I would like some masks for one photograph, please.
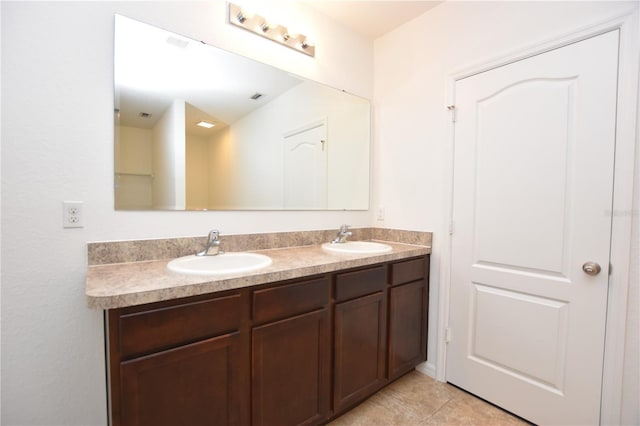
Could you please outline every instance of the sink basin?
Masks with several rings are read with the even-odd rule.
[[[230,252],[212,256],[198,256],[192,255],[174,259],[167,264],[167,268],[174,272],[192,275],[219,275],[244,273],[254,271],[269,266],[272,262],[271,258],[262,254],[243,252]]]
[[[348,242],[338,244],[326,243],[322,244],[322,248],[327,251],[336,253],[355,254],[370,254],[383,253],[392,251],[392,247],[386,244],[366,241],[346,241]]]

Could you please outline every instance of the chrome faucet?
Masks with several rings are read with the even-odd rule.
[[[349,225],[343,224],[340,228],[339,232],[338,232],[336,237],[331,242],[331,244],[336,244],[345,243],[348,237],[352,236],[352,232],[347,229],[349,229]]]
[[[211,230],[208,235],[208,239],[206,248],[201,251],[196,253],[196,256],[212,256],[224,253],[224,252],[220,250],[219,230]]]

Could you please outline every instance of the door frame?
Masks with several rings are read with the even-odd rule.
[[[633,199],[635,150],[640,148],[637,141],[638,77],[640,70],[637,53],[640,49],[640,7],[636,5],[625,13],[609,17],[593,24],[578,28],[540,43],[519,48],[507,54],[457,69],[450,73],[447,79],[447,96],[443,110],[454,104],[456,81],[486,71],[574,43],[617,29],[620,33],[616,128],[616,139],[613,196],[611,247],[610,262],[612,266],[609,279],[600,420],[600,424],[620,424],[621,418],[623,376],[628,289],[630,278],[629,269],[631,261],[631,235],[633,216],[632,205]],[[444,236],[440,254],[440,272],[438,304],[436,379],[445,382],[447,346],[445,340],[448,324],[451,278],[451,237],[449,232],[452,220],[455,128],[452,117],[448,117],[448,132],[445,156],[447,160],[443,178],[445,183],[444,222],[440,231]]]

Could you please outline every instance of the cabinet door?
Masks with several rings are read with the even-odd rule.
[[[390,306],[389,337],[389,378],[393,379],[407,372],[426,359],[427,315],[427,288],[425,281],[421,280],[391,288],[389,300]]]
[[[335,336],[334,375],[334,412],[338,413],[348,406],[365,398],[377,390],[383,384],[385,372],[386,334],[386,315],[385,292],[379,292],[371,295],[335,305]]]
[[[328,416],[329,410],[330,349],[329,330],[329,309],[317,311],[257,327],[252,330],[252,424],[264,426],[282,426],[320,423]]]
[[[226,335],[121,363],[121,390],[120,395],[121,419],[114,418],[114,424],[130,426],[221,425],[238,425],[240,392],[239,381],[240,368],[239,363],[239,332]]]

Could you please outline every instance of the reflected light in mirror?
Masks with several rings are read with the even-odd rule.
[[[199,121],[201,122],[196,123],[196,125],[201,127],[209,129],[215,127],[215,124],[209,122],[203,121]]]

